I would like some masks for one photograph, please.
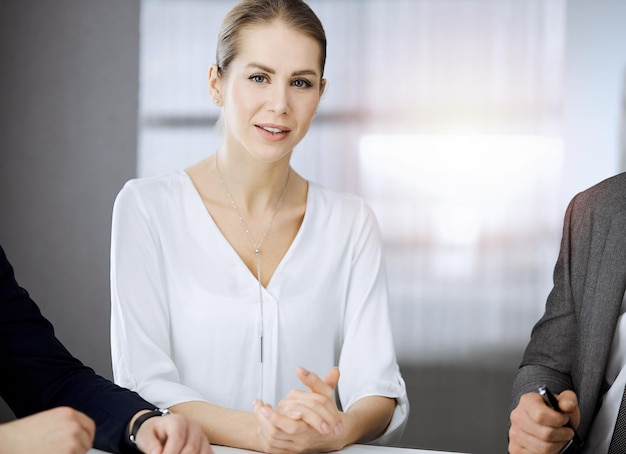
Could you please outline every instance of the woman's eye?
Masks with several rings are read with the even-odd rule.
[[[295,87],[300,88],[308,88],[312,86],[311,82],[305,79],[295,79],[292,83]]]
[[[260,75],[256,74],[251,76],[250,75],[249,79],[257,83],[262,83],[266,82],[267,78],[263,75]]]

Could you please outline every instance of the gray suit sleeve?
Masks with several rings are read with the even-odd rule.
[[[521,396],[526,393],[536,391],[539,385],[546,384],[555,394],[573,387],[571,375],[576,330],[575,301],[576,290],[573,286],[576,276],[574,254],[578,253],[572,245],[583,245],[573,241],[572,232],[582,233],[585,229],[579,224],[575,215],[576,197],[568,207],[566,212],[560,249],[553,277],[554,284],[546,303],[544,314],[534,327],[520,367],[515,377],[513,385],[511,409],[515,408]]]

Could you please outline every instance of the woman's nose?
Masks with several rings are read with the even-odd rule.
[[[272,111],[280,115],[287,113],[289,106],[288,96],[287,89],[281,87],[275,86],[270,92],[270,96],[267,102],[268,110]]]

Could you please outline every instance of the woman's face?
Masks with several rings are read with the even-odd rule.
[[[289,28],[280,20],[269,24],[244,28],[240,33],[239,53],[232,61],[224,77],[218,78],[215,70],[211,71],[210,85],[223,104],[223,117],[225,129],[225,146],[245,151],[256,159],[266,162],[274,162],[288,156],[305,135],[316,112],[325,83],[321,78],[319,63],[321,50],[318,43],[307,35]]]

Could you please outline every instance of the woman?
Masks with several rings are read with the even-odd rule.
[[[386,285],[379,234],[374,217],[364,202],[352,195],[334,193],[302,178],[290,166],[291,152],[307,132],[323,92],[326,40],[321,22],[304,2],[283,0],[243,0],[226,17],[219,33],[216,63],[209,69],[209,89],[215,103],[222,107],[223,142],[216,153],[187,169],[165,176],[131,181],[120,191],[114,208],[112,242],[112,349],[115,380],[149,399],[199,422],[213,443],[269,452],[332,451],[356,442],[388,443],[399,436],[409,414],[406,392],[395,358],[388,317]]]

